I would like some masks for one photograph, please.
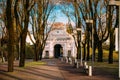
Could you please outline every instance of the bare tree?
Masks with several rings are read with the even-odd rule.
[[[111,64],[113,63],[113,52],[115,44],[114,46],[115,41],[114,43],[115,39],[115,28],[119,26],[118,22],[119,24],[119,17],[116,16],[119,16],[119,7],[118,6],[114,7],[116,6],[107,6],[107,15],[108,15],[107,19],[107,23],[109,35],[109,41],[110,43],[109,50],[108,63]],[[106,1],[109,2],[109,0]],[[107,5],[109,4],[107,3],[106,3]],[[116,13],[116,14],[115,15],[115,13]]]
[[[81,6],[80,6],[82,10],[83,15],[86,11],[89,18],[86,18],[87,19],[91,18],[90,19],[94,20],[93,21],[93,27],[94,31],[93,33],[92,30],[92,26],[90,27],[87,25],[86,29],[87,28],[90,32],[92,36],[92,32],[93,34],[94,39],[94,43],[93,54],[91,55],[94,55],[94,61],[95,59],[95,51],[98,46],[98,61],[102,62],[103,60],[103,56],[102,43],[106,41],[108,38],[108,27],[105,25],[106,21],[107,20],[104,20],[106,16],[106,14],[103,18],[103,15],[107,13],[103,12],[103,9],[106,9],[105,1],[101,0],[96,0],[98,1],[93,0],[95,1],[90,0],[88,1],[90,3],[87,3],[87,1],[85,0],[83,4],[83,5],[87,7],[84,9],[83,10]],[[85,17],[84,19],[85,20]]]
[[[91,55],[94,55],[94,61],[95,59],[95,52],[97,47],[98,49],[98,61],[101,62],[103,61],[103,56],[102,43],[106,41],[108,38],[108,27],[105,25],[106,21],[107,20],[103,20],[107,18],[106,17],[107,14],[102,10],[105,9],[106,9],[106,1],[102,0],[83,0],[79,2],[79,1],[74,0],[75,4],[76,3],[74,6],[76,7],[76,5],[80,6],[76,8],[75,7],[76,11],[78,8],[78,12],[75,12],[79,14],[77,16],[81,21],[78,23],[84,23],[82,24],[85,30],[86,34],[86,38],[87,46],[88,46],[87,49],[88,57],[87,55],[87,60],[89,60],[89,49],[90,33],[91,35],[93,34],[94,39],[94,43],[93,54]],[[94,32],[92,32],[92,25],[90,24],[86,24],[86,20],[88,19],[92,19],[93,21],[93,26]],[[105,13],[106,15],[104,17],[103,16]]]
[[[55,5],[51,0],[42,0],[40,1],[38,0],[37,3],[32,12],[32,14],[34,14],[36,15],[32,15],[32,23],[31,21],[32,25],[32,30],[35,41],[36,42],[32,42],[34,43],[35,51],[35,61],[38,61],[39,58],[41,60],[42,59],[42,55],[46,42],[47,39],[50,31],[51,31],[51,27],[49,26],[53,26],[48,24],[48,19],[53,10],[53,9]],[[54,21],[55,17],[54,19],[53,17],[53,23]]]
[[[82,24],[83,22],[81,21],[85,20],[86,16],[87,18],[86,14],[87,12],[82,11],[81,6],[80,8],[81,2],[82,1],[76,0],[68,0],[67,3],[63,3],[65,4],[63,5],[69,5],[66,7],[66,6],[65,7],[63,10],[64,10],[63,13],[66,14],[67,18],[68,16],[68,25],[69,23],[68,31],[70,34],[74,32],[75,30],[73,29],[77,28],[82,28],[82,30],[84,30],[86,32],[86,29],[84,24]],[[84,54],[84,60],[86,56],[85,57],[86,53],[85,50],[86,46],[85,48],[86,44],[86,40],[84,40],[82,43],[81,38],[82,37],[81,34],[83,32],[79,31],[76,31],[77,35],[74,36],[73,34],[74,41],[75,39],[75,43],[77,50],[77,58],[80,58],[81,50],[81,44],[85,45],[84,46],[84,52],[83,50]],[[69,7],[70,7],[70,6],[72,2],[72,5],[73,11],[65,10],[69,8],[66,8]],[[73,28],[73,26],[71,24],[71,20],[75,23],[75,27]],[[86,37],[86,33],[85,33],[85,37]],[[88,38],[84,38],[86,39]],[[88,47],[89,49],[89,46]]]
[[[36,1],[37,0],[16,0],[16,6],[15,7],[16,11],[16,15],[15,15],[17,19],[16,23],[17,21],[17,30],[19,30],[19,34],[18,32],[19,36],[17,37],[19,41],[18,42],[20,41],[20,60],[19,65],[20,67],[24,67],[25,61],[25,52],[26,42],[26,38],[28,30],[28,28],[29,24],[28,26],[29,22],[30,12],[34,5]]]
[[[0,11],[0,47],[1,49],[0,49],[0,53],[2,58],[2,62],[4,62],[4,61],[7,60],[7,54],[4,53],[6,49],[7,40],[8,40],[8,35],[7,35],[6,26],[5,26],[5,9],[6,9],[6,4],[5,3],[7,2],[2,0],[0,1],[0,9],[1,11]],[[6,59],[4,60],[4,59]],[[4,58],[5,57],[5,58]]]
[[[16,25],[16,21],[15,23],[16,18],[14,17],[15,13],[14,15],[14,8],[15,10],[14,5],[14,0],[7,0],[6,14],[6,26],[8,33],[8,70],[9,72],[13,72],[13,63],[14,59],[15,47],[15,37]]]

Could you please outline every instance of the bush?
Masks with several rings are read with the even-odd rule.
[[[34,55],[34,46],[30,45],[27,45],[26,48],[26,59],[33,59]]]
[[[109,45],[104,43],[102,46],[104,48],[102,49],[109,50]]]

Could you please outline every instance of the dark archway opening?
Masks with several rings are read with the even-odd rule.
[[[63,49],[61,45],[60,44],[56,44],[54,47],[54,57],[57,58],[62,57],[63,53]]]

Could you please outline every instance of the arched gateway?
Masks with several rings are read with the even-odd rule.
[[[45,48],[43,52],[43,56],[41,57],[46,58],[46,57],[49,58],[58,58],[62,56],[67,57],[67,56],[76,57],[76,50],[75,43],[73,38],[70,34],[66,32],[66,28],[67,26],[65,24],[61,23],[54,23],[54,25],[52,27],[53,30],[50,32],[48,38],[46,42]]]
[[[61,45],[60,44],[56,44],[54,47],[54,57],[57,58],[64,56],[63,55],[63,49]]]

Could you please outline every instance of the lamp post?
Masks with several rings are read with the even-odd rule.
[[[119,51],[119,79],[120,77],[120,1],[115,1],[111,0],[110,2],[109,0],[109,5],[114,6],[119,6],[119,32],[118,30],[119,38],[118,36],[119,44],[118,43]]]
[[[93,24],[93,20],[88,19],[87,21],[86,19],[86,23],[88,23],[92,24],[92,66],[93,68],[94,60],[94,33],[93,35],[94,31]]]

